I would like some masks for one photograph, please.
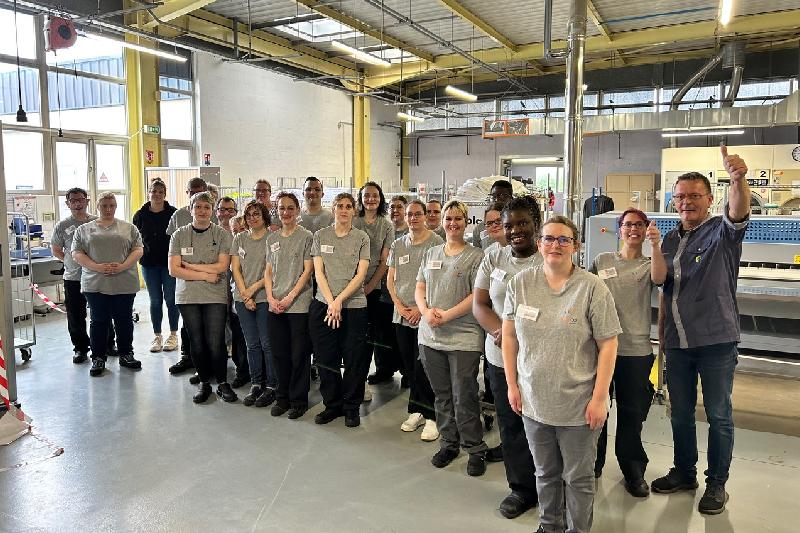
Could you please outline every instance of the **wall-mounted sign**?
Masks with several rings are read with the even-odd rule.
[[[211,166],[211,154],[209,153],[204,153],[203,156],[203,164],[206,166]]]
[[[484,120],[482,133],[484,138],[489,138],[515,136],[526,136],[530,135],[530,119],[525,118],[521,119],[506,119]]]
[[[145,160],[146,164],[152,164],[154,161],[154,150],[148,150],[145,150]]]

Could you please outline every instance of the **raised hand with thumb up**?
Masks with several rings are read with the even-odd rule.
[[[646,237],[650,242],[654,246],[658,244],[660,240],[661,236],[660,231],[656,225],[656,222],[653,220],[651,220],[647,228],[646,233]]]
[[[746,176],[748,169],[746,163],[739,155],[735,154],[729,155],[726,145],[720,145],[720,149],[722,157],[724,169],[730,175],[731,179],[737,181],[742,179]]]

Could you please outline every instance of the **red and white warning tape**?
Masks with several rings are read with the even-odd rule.
[[[0,339],[0,398],[8,409],[10,406],[7,375],[6,368],[5,357],[2,350],[2,339]]]
[[[38,285],[31,283],[30,286],[34,292],[49,308],[57,311],[63,313],[67,313],[59,307],[42,292],[38,287]]]

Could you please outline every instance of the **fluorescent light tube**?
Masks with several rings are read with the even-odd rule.
[[[727,26],[732,18],[733,0],[721,0],[721,5],[720,12],[719,21],[722,26]]]
[[[445,94],[449,95],[455,98],[468,102],[476,102],[478,98],[475,94],[462,90],[450,85],[447,85],[444,90]]]
[[[422,117],[415,116],[402,112],[398,112],[396,115],[397,118],[404,121],[408,121],[417,123],[421,123],[426,120]]]
[[[94,40],[112,43],[119,46],[130,49],[153,55],[178,62],[186,62],[187,58],[183,56],[163,51],[155,48],[151,48],[121,40],[113,39],[95,34],[87,33],[86,36]]]
[[[367,53],[336,40],[332,40],[330,43],[333,48],[346,53],[362,61],[363,62],[378,66],[387,67],[391,66],[391,63],[371,54]]]
[[[696,136],[715,136],[740,135],[746,132],[742,129],[718,129],[716,130],[706,130],[682,131],[662,132],[662,137],[665,138],[677,137]]]
[[[562,161],[563,158],[555,156],[542,156],[544,157],[522,158],[515,158],[511,159],[512,164],[531,164],[536,163],[555,162]]]

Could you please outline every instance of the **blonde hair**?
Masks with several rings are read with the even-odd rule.
[[[114,193],[110,192],[106,191],[108,192],[103,192],[99,193],[96,203],[96,207],[99,208],[100,203],[105,199],[113,199],[116,203],[116,197]]]
[[[575,243],[578,244],[579,240],[580,233],[576,225],[570,218],[560,215],[554,215],[549,218],[542,226],[542,232],[545,226],[549,224],[561,224],[569,227],[573,234],[573,238],[575,239]]]
[[[451,200],[446,203],[442,209],[442,212],[445,213],[451,209],[455,209],[461,213],[466,220],[468,217],[468,207],[463,202],[456,200]]]
[[[190,210],[193,209],[194,205],[199,201],[208,203],[213,209],[215,202],[211,193],[204,191],[195,194],[190,198],[189,207]]]

